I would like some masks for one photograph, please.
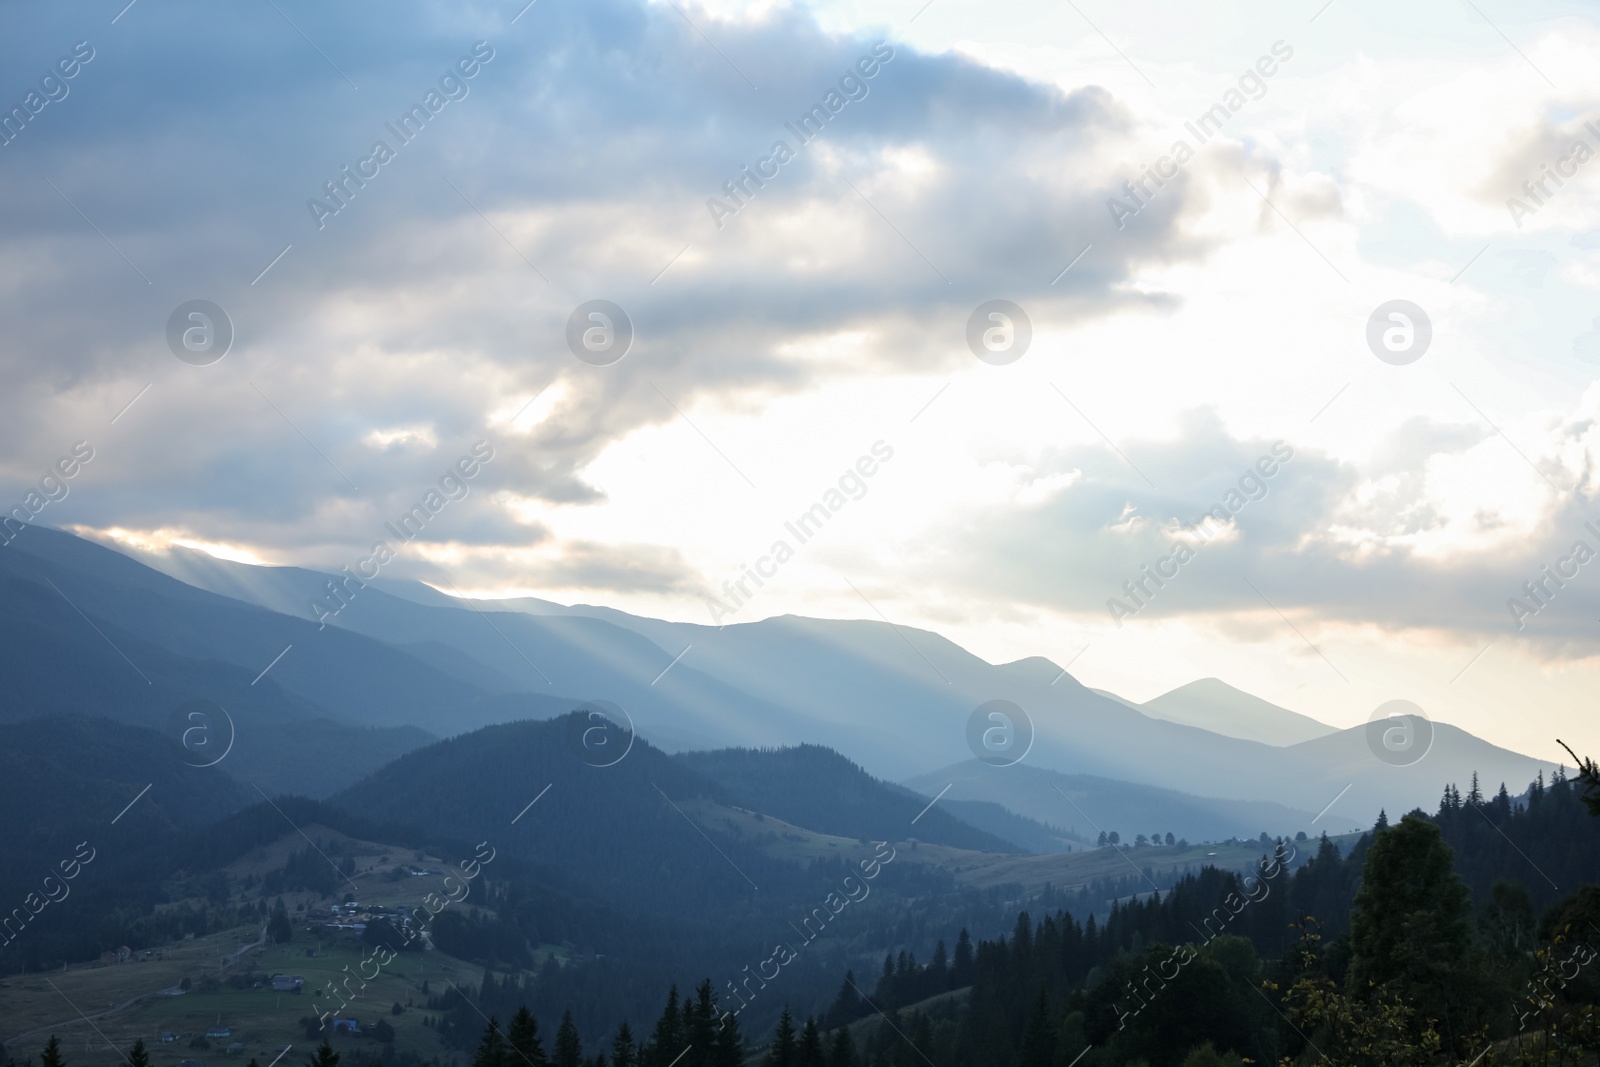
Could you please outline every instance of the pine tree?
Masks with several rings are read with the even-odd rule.
[[[684,1049],[680,1025],[679,995],[674,984],[670,987],[666,1005],[653,1033],[650,1046],[650,1061],[654,1067],[668,1067]]]
[[[488,1022],[473,1059],[473,1067],[508,1067],[505,1043],[496,1019],[491,1018]]]
[[[1025,968],[1032,956],[1033,946],[1033,926],[1030,915],[1026,910],[1018,913],[1011,937],[1012,949],[1019,966]]]
[[[697,1012],[695,998],[687,995],[682,998],[679,1022],[679,1032],[681,1037],[690,1050],[684,1060],[679,1062],[681,1067],[693,1060],[698,1062],[699,1052],[695,1050],[694,1039],[695,1041]]]
[[[339,1053],[334,1052],[328,1039],[324,1037],[311,1058],[307,1062],[307,1067],[337,1067],[340,1057]]]
[[[267,938],[269,942],[280,944],[289,942],[292,938],[293,932],[287,911],[281,898],[278,898],[273,906],[267,926]]]
[[[857,1060],[855,1048],[848,1026],[842,1026],[836,1031],[830,1053],[828,1067],[857,1067]]]
[[[796,1067],[826,1067],[825,1054],[820,1031],[814,1018],[808,1016],[797,1045],[796,1056]]]
[[[942,991],[947,988],[949,963],[944,941],[941,939],[937,941],[933,956],[928,966],[927,971],[934,992]]]
[[[686,1003],[686,1039],[693,1049],[685,1062],[691,1067],[711,1067],[715,1058],[716,1038],[715,1022],[719,1014],[710,980],[705,978],[696,990],[696,998],[692,1005]]]
[[[744,1067],[743,1039],[736,1017],[729,1015],[719,1024],[715,1061],[716,1067]]]
[[[1491,802],[1491,806],[1497,817],[1496,821],[1502,821],[1510,816],[1512,804],[1506,785],[1502,782],[1498,791]]]
[[[1473,771],[1471,777],[1471,783],[1470,790],[1466,799],[1467,803],[1477,806],[1482,805],[1484,799],[1480,788],[1478,772]]]
[[[535,1067],[546,1067],[548,1061],[539,1036],[537,1020],[525,1005],[520,1007],[511,1022],[507,1036],[509,1053],[506,1057],[507,1067],[524,1067],[528,1065]]]
[[[919,1054],[914,1056],[909,1053],[905,1054],[905,1062],[909,1065],[921,1062],[929,1062],[933,1047],[933,1033],[932,1024],[927,1014],[919,1011],[909,1031],[909,1039],[912,1051]]]
[[[1576,780],[1582,787],[1581,798],[1590,816],[1600,816],[1600,767],[1593,759],[1577,757],[1575,753],[1557,738],[1558,743],[1572,756],[1577,766]]]
[[[582,1067],[582,1042],[569,1008],[564,1014],[556,1037],[554,1053],[554,1067]]]
[[[797,1060],[796,1037],[792,1016],[786,1004],[780,1017],[776,1032],[768,1054],[767,1067],[798,1067]]]
[[[141,1037],[137,1038],[127,1057],[129,1067],[150,1067],[150,1057]],[[251,1064],[255,1063],[253,1058]]]
[[[637,1049],[631,1028],[625,1020],[620,1026],[612,1045],[612,1055],[611,1059],[612,1067],[637,1067]]]
[[[1051,1067],[1054,1042],[1054,1030],[1050,1023],[1046,994],[1041,987],[1024,1033],[1020,1055],[1020,1067]]]
[[[829,1026],[841,1026],[861,1017],[867,1010],[863,1004],[856,986],[853,970],[847,970],[844,980],[834,1001],[825,1018]]]
[[[52,1034],[41,1055],[41,1067],[65,1067],[65,1062],[62,1055],[58,1038]]]
[[[975,973],[974,951],[970,936],[966,929],[961,929],[952,961],[951,988],[959,988],[972,984]]]

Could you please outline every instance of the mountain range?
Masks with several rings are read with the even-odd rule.
[[[1036,847],[1094,840],[1096,825],[1171,830],[1196,839],[1367,824],[1378,812],[1433,806],[1446,782],[1506,782],[1515,792],[1549,766],[1440,722],[1427,757],[1410,766],[1394,767],[1372,754],[1363,728],[1335,729],[1207,678],[1140,705],[1088,688],[1041,656],[993,665],[935,633],[873,621],[779,617],[721,628],[644,618],[609,609],[536,600],[476,601],[446,595],[420,583],[380,579],[371,583],[299,568],[249,566],[182,549],[139,559],[60,531],[34,525],[0,554],[0,580],[10,595],[0,667],[12,695],[0,715],[12,721],[58,710],[161,727],[186,700],[209,699],[228,709],[240,738],[229,770],[265,790],[327,797],[412,748],[494,723],[557,716],[591,699],[612,702],[638,734],[667,753],[825,745],[878,779],[901,782],[930,800],[948,785],[941,803],[994,805],[968,811],[991,835]],[[1000,768],[974,763],[967,730],[976,708],[996,699],[1015,703],[1031,725],[1032,743],[1021,766]],[[331,617],[310,607],[337,588],[344,606]],[[1032,822],[1008,824],[1001,809]]]

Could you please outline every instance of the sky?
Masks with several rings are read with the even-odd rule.
[[[1600,620],[1600,387],[1600,93],[1591,74],[1600,32],[1595,5],[1552,2],[1111,3],[551,1],[387,4],[10,3],[0,17],[0,103],[12,117],[1,151],[0,492],[44,523],[140,552],[195,547],[229,559],[336,569],[370,555],[390,524],[436,491],[445,505],[383,571],[475,597],[535,596],[690,622],[745,622],[782,614],[883,619],[940,632],[994,663],[1044,654],[1085,683],[1139,701],[1208,675],[1342,728],[1393,698],[1532,756],[1600,750],[1594,705]],[[81,443],[93,454],[65,480],[48,473]],[[819,504],[827,520],[803,539],[788,527]]]

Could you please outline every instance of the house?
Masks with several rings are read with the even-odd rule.
[[[185,1059],[179,1062],[178,1067],[206,1067],[205,1061],[191,1059]]]
[[[209,1039],[225,1039],[231,1037],[231,1031],[228,1027],[220,1026],[213,1026],[205,1031],[205,1037]]]
[[[331,1020],[334,1033],[343,1032],[352,1035],[358,1036],[362,1033],[357,1019],[351,1018],[346,1019],[336,1018]]]
[[[271,978],[271,987],[274,992],[288,992],[298,994],[302,992],[304,981],[303,976],[297,975],[273,974]]]
[[[238,1055],[246,1051],[247,1045],[241,1041],[236,1041],[229,1044],[226,1049],[226,1054],[232,1056]]]
[[[174,1043],[179,1039],[179,1035],[175,1032],[169,1031],[160,1031],[158,1038],[159,1042],[164,1043]]]

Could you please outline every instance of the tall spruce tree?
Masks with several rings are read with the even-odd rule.
[[[766,1062],[767,1067],[797,1067],[797,1050],[796,1033],[791,1013],[786,1003],[782,1011]]]
[[[491,1018],[487,1024],[473,1059],[473,1067],[510,1067],[507,1061],[506,1045],[496,1019]]]
[[[847,970],[839,991],[825,1018],[827,1026],[837,1027],[858,1019],[869,1010],[865,1006],[857,989],[853,970]]]
[[[620,1025],[617,1033],[613,1041],[611,1061],[613,1067],[638,1067],[638,1051],[631,1028],[625,1020]]]
[[[835,1032],[829,1055],[828,1067],[857,1067],[857,1056],[850,1030],[848,1026],[841,1026]]]
[[[554,1067],[583,1067],[582,1042],[570,1009],[564,1012],[557,1034],[554,1049]]]
[[[971,984],[974,978],[975,970],[974,951],[970,935],[966,929],[961,929],[952,961],[951,982],[952,988],[960,988]]]
[[[685,1001],[685,1038],[691,1049],[683,1062],[688,1067],[714,1067],[717,1041],[716,1022],[718,1015],[716,1000],[708,977],[696,989],[694,1002]]]
[[[797,1045],[796,1056],[797,1067],[827,1067],[824,1047],[820,1031],[814,1018],[808,1016]]]
[[[666,1005],[651,1037],[648,1061],[652,1067],[666,1067],[675,1062],[685,1046],[682,1035],[678,992],[674,983],[669,989]]]
[[[743,1038],[736,1017],[729,1013],[718,1021],[716,1057],[715,1061],[716,1067],[744,1067],[744,1057]]]
[[[547,1067],[549,1062],[539,1036],[537,1020],[525,1005],[520,1007],[513,1018],[506,1036],[509,1048],[506,1060],[508,1067]]]

